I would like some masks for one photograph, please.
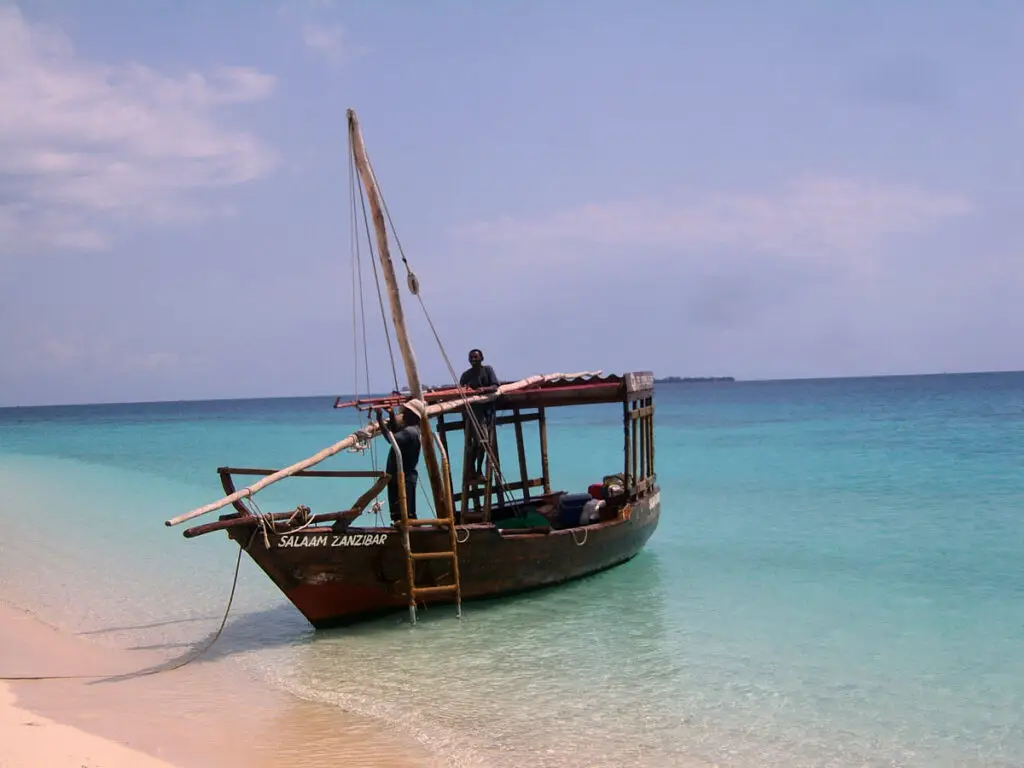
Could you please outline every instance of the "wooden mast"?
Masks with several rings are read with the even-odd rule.
[[[403,360],[412,397],[423,402],[423,393],[415,357],[408,335],[396,277],[389,249],[386,225],[380,193],[366,153],[358,121],[353,109],[348,109],[347,113],[351,143],[355,165],[365,188],[372,215],[378,247],[378,258],[385,279],[393,324]],[[429,417],[425,415],[421,420],[421,447],[433,493],[437,517],[448,516],[448,500],[444,492],[444,485],[434,448]]]

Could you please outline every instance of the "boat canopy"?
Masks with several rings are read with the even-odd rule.
[[[653,391],[654,379],[652,371],[617,374],[579,376],[540,381],[527,387],[500,394],[495,401],[495,409],[556,407],[570,405],[622,403],[647,397]],[[353,407],[364,411],[398,406],[410,399],[407,393],[389,396],[343,401],[339,397],[335,404],[335,408]],[[476,390],[461,390],[455,387],[427,389],[424,393],[424,399],[428,405],[459,400],[467,394],[477,394]]]

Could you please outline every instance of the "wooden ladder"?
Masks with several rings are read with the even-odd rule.
[[[421,519],[410,519],[408,515],[408,502],[400,449],[393,434],[386,428],[382,428],[397,459],[397,493],[400,511],[399,525],[407,558],[406,568],[408,604],[411,623],[416,624],[417,599],[426,596],[454,592],[457,617],[461,618],[461,588],[458,557],[458,544],[450,480],[445,481],[443,510],[445,517]],[[411,544],[410,529],[424,526],[447,527],[449,534],[449,549],[429,552],[413,552]],[[451,561],[453,583],[420,587],[416,585],[416,562],[423,560],[436,560],[447,559]],[[435,433],[434,438],[441,452],[445,479],[449,477],[450,469],[444,445]]]
[[[404,483],[400,483],[399,492],[401,511],[401,525],[404,546],[407,556],[407,585],[410,621],[415,625],[417,617],[417,600],[422,597],[454,592],[457,617],[461,618],[461,590],[455,521],[453,505],[448,503],[448,516],[441,518],[409,519],[405,496]],[[410,528],[426,526],[447,527],[449,534],[449,549],[429,552],[415,552],[411,548]],[[448,584],[417,587],[415,579],[416,564],[419,560],[451,560],[453,583]]]

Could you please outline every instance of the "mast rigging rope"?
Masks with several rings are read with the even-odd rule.
[[[408,261],[389,210],[383,188],[373,168],[371,161],[367,158],[370,173],[378,189],[381,205],[407,273],[407,282],[411,293],[416,296],[450,374],[455,387],[464,403],[469,396],[460,381],[420,292],[420,284]],[[478,442],[484,449],[502,489],[505,500],[511,504],[514,500],[512,493],[506,489],[507,483],[490,440],[490,434],[485,439],[482,425],[471,407],[463,407],[464,418],[471,423]],[[362,186],[359,192],[362,196]]]

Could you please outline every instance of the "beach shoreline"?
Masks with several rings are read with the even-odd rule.
[[[0,765],[6,768],[26,768],[43,765],[59,768],[63,766],[117,768],[179,768],[174,765],[120,743],[57,722],[16,706],[17,699],[9,684],[0,683]]]
[[[166,658],[149,650],[126,650],[111,648],[54,627],[26,608],[0,599],[0,634],[4,639],[0,653],[0,767],[40,766],[174,768],[261,768],[289,764],[309,766],[358,765],[373,768],[418,768],[445,764],[411,737],[328,705],[306,701],[251,678],[228,663],[196,661],[178,669],[141,676],[136,672],[166,663]],[[100,675],[96,678],[28,680],[9,680],[5,677]]]

